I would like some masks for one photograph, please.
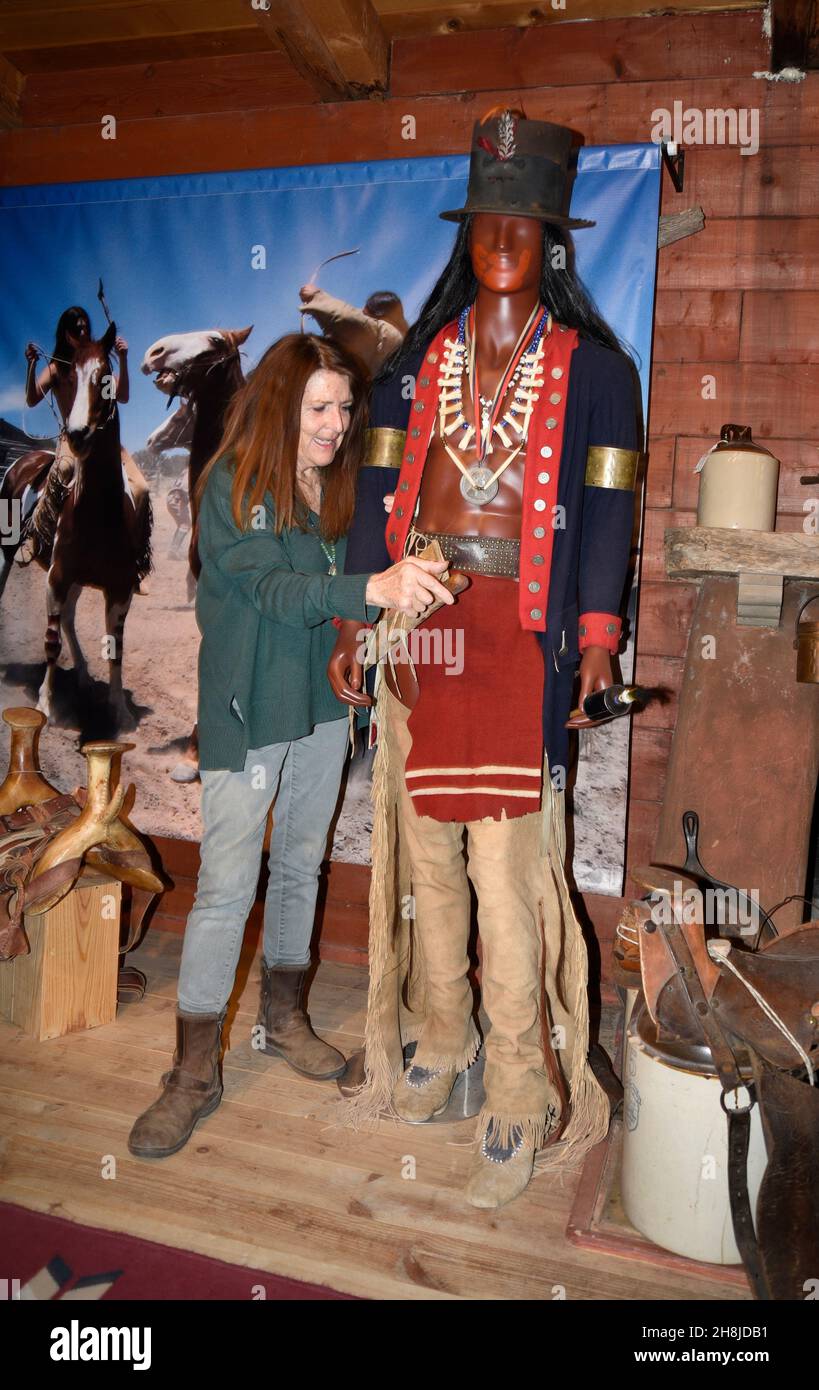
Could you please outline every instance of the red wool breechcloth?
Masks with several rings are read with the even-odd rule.
[[[407,786],[417,813],[441,821],[462,823],[474,820],[511,818],[538,811],[541,805],[543,758],[542,711],[544,663],[536,632],[522,630],[518,610],[518,583],[511,579],[471,575],[471,584],[452,605],[442,607],[408,637],[420,693],[407,725],[413,742],[406,766]]]

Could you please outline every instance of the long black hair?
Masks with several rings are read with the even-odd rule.
[[[55,343],[52,356],[52,361],[60,373],[65,374],[67,368],[65,364],[73,359],[74,350],[68,341],[68,333],[76,333],[78,322],[82,319],[88,324],[89,338],[91,337],[91,322],[89,314],[82,306],[75,305],[68,308],[62,313],[58,321],[55,334]]]
[[[476,298],[478,282],[473,270],[469,242],[472,217],[469,213],[461,221],[451,256],[400,348],[384,363],[376,379],[381,380],[392,375],[408,361],[424,350],[439,331]],[[540,300],[552,313],[555,320],[578,331],[580,336],[627,356],[625,349],[602,318],[572,268],[572,248],[564,230],[552,224],[543,223],[543,259],[540,288]],[[553,253],[558,246],[564,248],[564,268],[556,269],[553,263]]]

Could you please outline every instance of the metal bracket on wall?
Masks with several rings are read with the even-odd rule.
[[[663,162],[665,167],[669,174],[676,192],[681,193],[684,187],[685,148],[678,146],[675,142],[662,142],[661,147]]]
[[[769,574],[740,571],[738,575],[737,606],[737,623],[741,626],[766,627],[778,627],[780,622],[784,587],[784,575]]]

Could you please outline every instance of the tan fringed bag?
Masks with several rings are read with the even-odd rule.
[[[417,696],[417,680],[412,659],[407,642],[408,635],[442,607],[444,600],[434,600],[421,614],[413,616],[396,609],[387,609],[368,635],[364,649],[363,664],[365,671],[382,663],[387,663],[395,676],[394,665],[397,653],[404,652],[400,659],[407,664],[410,673],[404,685],[414,683],[413,705]],[[413,530],[409,536],[404,557],[436,561],[444,560],[438,540],[428,540],[424,535]],[[446,569],[440,577],[440,581],[455,597],[470,585],[468,577],[460,572]]]

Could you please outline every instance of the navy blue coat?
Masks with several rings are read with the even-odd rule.
[[[579,615],[586,613],[620,614],[632,535],[634,492],[625,489],[585,485],[587,453],[592,446],[604,446],[633,450],[638,449],[636,375],[629,358],[581,338],[572,357],[557,502],[565,508],[565,529],[555,530],[545,631],[538,634],[545,662],[543,734],[551,768],[568,767],[568,731],[563,727],[571,708],[572,690],[579,660]],[[382,498],[396,488],[399,469],[365,466],[360,470],[356,507],[347,545],[345,573],[378,573],[391,565],[385,537],[387,517]],[[370,426],[406,430],[411,401],[402,397],[402,384],[419,370],[423,353],[386,381],[374,386],[370,417]]]

